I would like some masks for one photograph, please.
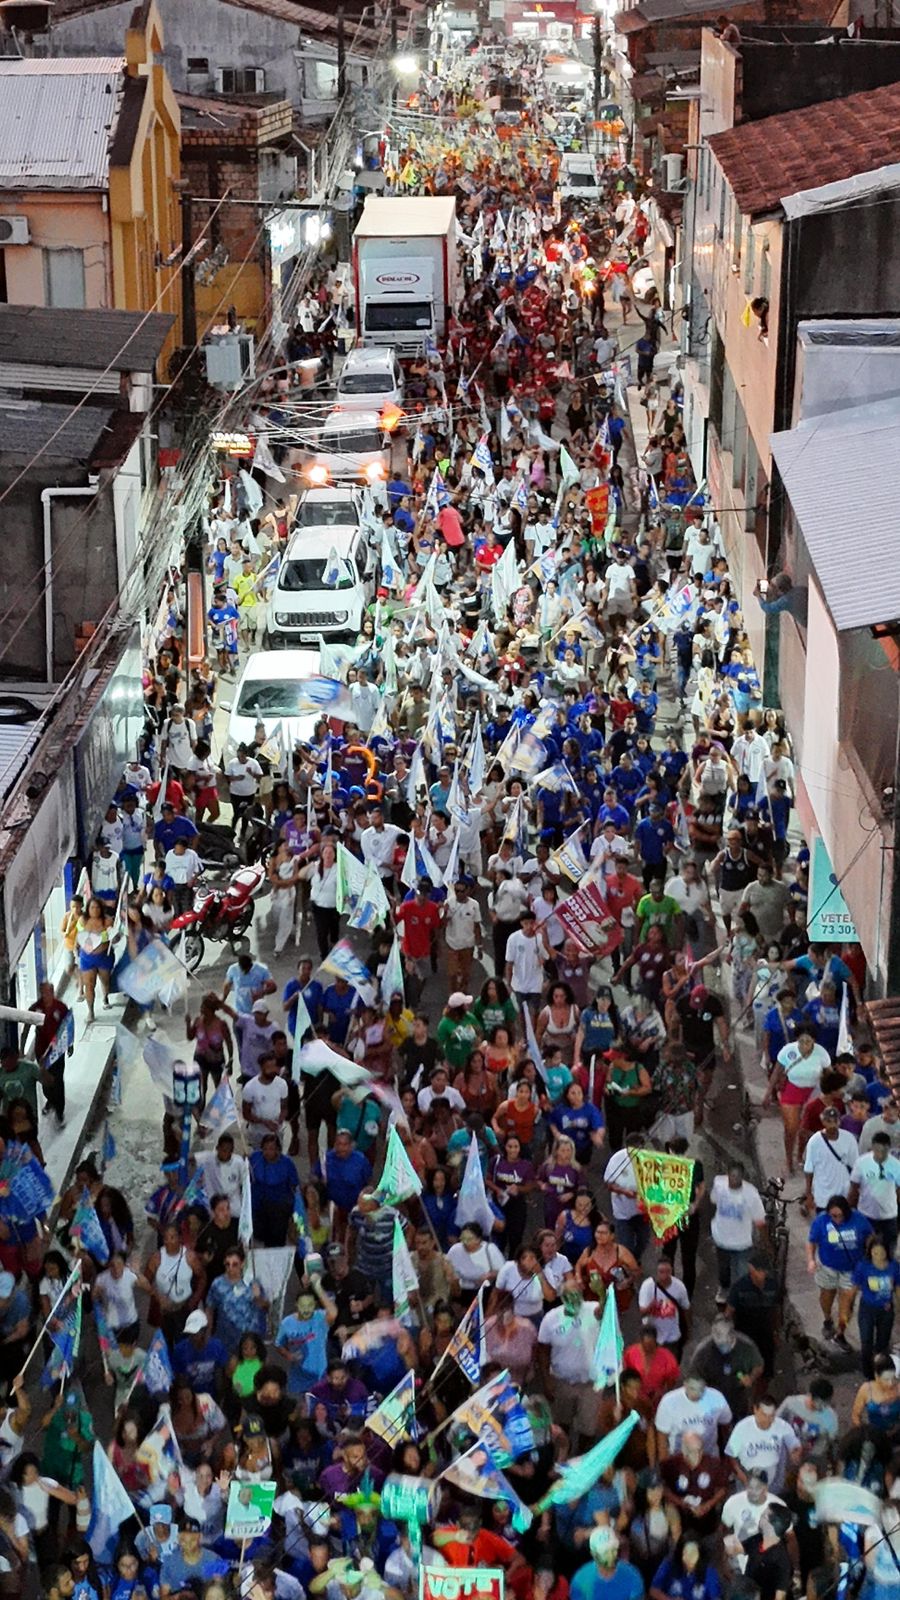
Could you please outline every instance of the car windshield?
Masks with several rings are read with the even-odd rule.
[[[358,521],[357,511],[352,500],[336,500],[302,502],[298,508],[294,525],[298,527],[316,527],[355,526]]]
[[[380,434],[374,430],[348,427],[340,430],[330,430],[321,437],[321,449],[326,455],[341,454],[367,454],[380,452],[382,445]]]
[[[380,394],[392,392],[394,386],[390,374],[374,372],[358,372],[343,375],[338,386],[338,393],[353,395]]]
[[[340,561],[340,575],[336,583],[326,585],[324,579],[328,563],[319,556],[304,558],[289,558],[284,561],[278,577],[278,587],[284,591],[293,592],[304,590],[343,590],[352,588],[356,580],[346,560]]]
[[[299,715],[300,694],[298,682],[288,680],[275,682],[248,682],[242,687],[235,711],[239,716],[259,718],[295,717]],[[304,714],[307,708],[304,701]]]
[[[370,332],[387,332],[415,330],[430,330],[432,326],[432,307],[429,301],[399,301],[390,303],[379,302],[366,304],[365,321],[366,330]]]
[[[570,171],[567,175],[567,180],[568,184],[574,187],[593,187],[597,184],[595,177],[592,173],[575,171]]]

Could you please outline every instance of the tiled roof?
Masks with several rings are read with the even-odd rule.
[[[740,212],[751,215],[776,209],[783,198],[791,194],[847,179],[900,160],[900,83],[746,123],[710,137],[708,143],[734,194]]]
[[[174,319],[165,313],[147,314],[122,310],[49,308],[4,304],[0,308],[0,362],[43,367],[75,367],[101,372],[108,369],[119,372],[152,371]]]

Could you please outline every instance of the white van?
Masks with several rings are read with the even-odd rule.
[[[369,410],[376,405],[382,407],[391,404],[402,409],[405,389],[404,376],[394,348],[390,346],[369,346],[352,349],[343,364],[337,383],[337,400],[342,409]]]
[[[232,700],[221,700],[221,707],[230,713],[223,759],[224,766],[234,757],[240,744],[252,745],[257,723],[261,720],[270,736],[280,724],[283,734],[283,748],[290,751],[295,740],[309,741],[319,715],[305,711],[298,715],[299,681],[319,674],[319,651],[309,649],[285,651],[257,650],[250,654],[244,666]]]
[[[301,526],[291,535],[267,604],[267,636],[271,644],[297,645],[317,642],[321,634],[326,639],[357,638],[372,584],[366,575],[369,551],[364,529],[358,525],[332,524],[318,527]],[[340,574],[336,585],[328,586],[323,581],[332,550],[339,557]]]
[[[387,483],[390,465],[390,437],[383,427],[378,410],[348,410],[336,407],[325,419],[313,460],[305,474],[310,482],[317,482],[322,474],[327,481],[364,483],[374,487]]]
[[[597,173],[597,162],[591,154],[569,152],[562,156],[559,172],[559,191],[561,201],[572,200],[599,201],[603,196]]]

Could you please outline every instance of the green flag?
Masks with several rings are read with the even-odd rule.
[[[399,1217],[395,1215],[394,1224],[392,1274],[392,1289],[394,1305],[394,1315],[400,1322],[409,1319],[411,1312],[410,1296],[418,1292],[418,1278],[410,1256],[402,1224]]]
[[[532,1510],[537,1514],[552,1506],[570,1504],[578,1500],[592,1488],[604,1471],[613,1463],[640,1419],[638,1413],[632,1410],[626,1418],[587,1453],[563,1464],[560,1469],[560,1478]]]
[[[391,949],[385,964],[381,979],[381,994],[383,1003],[388,1006],[393,994],[399,993],[405,1002],[404,970],[399,936],[395,933]]]
[[[349,906],[353,909],[366,884],[366,871],[365,864],[351,853],[343,844],[338,842],[336,854],[336,910],[342,915]]]
[[[405,1200],[421,1194],[423,1185],[411,1163],[396,1127],[391,1126],[389,1133],[383,1169],[374,1193],[382,1205],[396,1206]]]
[[[624,1342],[619,1323],[614,1287],[610,1286],[607,1291],[594,1354],[592,1368],[594,1387],[600,1391],[615,1382],[618,1397]]]
[[[412,1371],[408,1371],[393,1390],[385,1397],[375,1411],[366,1418],[366,1427],[392,1447],[411,1434],[415,1413],[415,1378]]]

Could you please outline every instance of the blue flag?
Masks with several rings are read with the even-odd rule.
[[[466,1378],[476,1387],[480,1382],[481,1366],[486,1360],[486,1337],[482,1304],[483,1286],[448,1344],[445,1354],[455,1359]]]
[[[152,1395],[167,1393],[173,1380],[174,1375],[165,1339],[161,1331],[157,1330],[150,1341],[143,1370],[143,1378],[148,1391]]]
[[[0,1217],[11,1223],[26,1223],[46,1214],[55,1201],[55,1192],[46,1171],[36,1159],[29,1146],[14,1142],[8,1145],[0,1166],[0,1209]]]
[[[113,1560],[121,1525],[136,1514],[132,1502],[101,1444],[95,1441],[93,1449],[93,1494],[91,1522],[88,1528],[87,1539],[96,1560],[102,1564],[110,1564]]]
[[[116,1157],[117,1151],[115,1140],[110,1130],[107,1122],[105,1129],[102,1150],[102,1163],[104,1167],[110,1163]]]
[[[92,1256],[98,1263],[103,1264],[109,1261],[110,1251],[96,1211],[90,1200],[88,1189],[84,1189],[81,1197],[77,1204],[70,1228],[70,1234],[82,1250]]]
[[[201,1115],[201,1124],[205,1132],[217,1134],[238,1121],[238,1114],[230,1078],[227,1073],[223,1073],[221,1080],[213,1095],[206,1105]]]

